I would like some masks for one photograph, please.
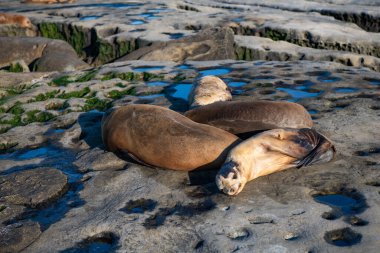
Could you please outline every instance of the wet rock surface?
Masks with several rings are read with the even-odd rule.
[[[206,0],[104,3],[100,1],[80,0],[73,3],[47,5],[0,2],[1,11],[23,12],[38,28],[39,36],[66,41],[54,41],[51,52],[41,50],[22,59],[29,69],[48,72],[13,73],[6,67],[19,59],[6,60],[0,77],[0,251],[54,252],[155,252],[379,252],[380,175],[379,151],[380,117],[380,93],[378,13],[380,8],[375,1],[274,1]],[[124,160],[105,150],[101,139],[100,126],[103,112],[112,107],[134,103],[159,105],[182,113],[188,110],[188,96],[195,81],[205,75],[215,75],[223,79],[232,90],[233,100],[286,100],[302,104],[313,117],[314,128],[332,140],[338,152],[335,160],[327,164],[287,170],[256,179],[248,184],[239,196],[229,197],[219,192],[214,182],[216,171],[197,171],[189,173],[145,167],[129,159]],[[51,72],[54,61],[67,63],[65,55],[55,56],[58,47],[71,44],[70,52],[94,66],[87,69]],[[215,55],[210,48],[223,43]],[[205,32],[209,26],[222,33]],[[210,59],[214,61],[193,61],[189,59]],[[157,45],[165,45],[166,49],[160,52]],[[44,38],[32,38],[44,42]],[[44,59],[44,53],[52,56]]]

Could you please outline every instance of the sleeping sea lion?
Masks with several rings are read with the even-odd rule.
[[[29,29],[33,29],[33,26],[30,20],[26,17],[21,15],[17,15],[5,13],[0,13],[0,24],[14,24],[20,26],[20,27]]]
[[[116,153],[127,153],[137,160],[147,164],[162,168],[177,170],[188,171],[200,168],[220,168],[224,161],[229,150],[241,140],[238,137],[223,130],[207,125],[201,124],[194,122],[182,115],[169,109],[153,105],[131,104],[112,110],[105,115],[102,120],[102,135],[103,141],[107,149]]]
[[[246,183],[258,177],[270,174],[279,171],[294,167],[301,168],[299,167],[320,163],[327,162],[333,159],[336,151],[334,146],[328,139],[312,129],[273,129],[262,133],[253,137],[241,143],[230,151],[224,164],[216,176],[216,183],[219,189],[229,195],[236,195],[241,192]]]
[[[200,123],[214,126],[238,135],[262,130],[266,130],[278,128],[311,128],[313,124],[311,117],[305,108],[301,105],[291,102],[281,101],[277,102],[271,101],[263,101],[236,101],[218,102],[193,109],[185,113],[185,116],[194,121]]]
[[[222,101],[228,101],[232,99],[232,96],[229,87],[219,78],[215,76],[205,76],[200,79],[195,85],[189,97],[189,104],[190,108],[211,104],[215,102]]]

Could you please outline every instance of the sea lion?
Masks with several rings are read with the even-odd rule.
[[[241,140],[238,137],[223,130],[207,125],[197,123],[176,112],[159,106],[138,104],[130,104],[113,110],[107,113],[102,120],[102,136],[104,144],[108,150],[120,154],[127,153],[138,160],[146,164],[162,168],[177,170],[188,171],[200,168],[220,168],[224,161],[229,150]]]
[[[253,132],[278,128],[311,128],[313,124],[311,117],[305,108],[301,105],[291,102],[281,101],[277,102],[273,101],[263,101],[236,101],[218,102],[196,108],[186,112],[184,115],[195,122],[211,125],[222,129],[234,134],[240,135],[247,134],[251,138]]]
[[[190,108],[211,104],[220,101],[228,101],[232,99],[231,91],[227,85],[219,78],[215,76],[205,76],[200,79],[194,86],[189,98],[189,104]]]
[[[336,151],[334,145],[325,137],[314,130],[310,129],[273,129],[262,133],[253,137],[241,143],[230,151],[224,164],[216,176],[216,183],[219,189],[229,195],[236,195],[241,192],[247,182],[259,177],[290,168],[295,167],[299,168],[303,166],[320,163],[327,162],[333,159]]]
[[[33,29],[33,26],[30,20],[26,17],[21,15],[17,15],[5,13],[0,13],[0,24],[14,24],[20,26],[20,27],[29,29]]]

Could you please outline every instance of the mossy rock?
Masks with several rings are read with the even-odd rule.
[[[58,24],[54,23],[49,23],[43,22],[38,25],[39,30],[42,36],[47,38],[56,39],[65,40],[64,34],[60,31],[59,26]]]
[[[82,89],[83,90],[69,92],[67,93],[65,92],[59,95],[58,94],[58,98],[66,99],[73,98],[81,98],[85,96],[91,91],[89,87],[86,87]]]
[[[95,110],[104,111],[110,108],[112,104],[111,105],[111,101],[103,100],[96,97],[92,98],[90,98],[86,100],[85,105],[81,108],[85,111]]]
[[[132,88],[120,91],[121,90],[114,90],[110,91],[107,95],[107,97],[114,99],[118,99],[126,95],[131,95],[135,96],[136,95],[136,91],[135,87],[132,87]]]

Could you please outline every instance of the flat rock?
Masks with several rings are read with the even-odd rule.
[[[68,187],[67,176],[58,170],[53,168],[39,168],[19,172],[15,172],[7,175],[0,176],[0,201],[20,205],[24,205],[32,208],[45,206],[54,201],[64,194]]]
[[[105,170],[116,170],[121,169],[129,163],[119,158],[111,152],[107,152],[102,149],[98,148],[88,150],[84,151],[78,155],[78,157],[74,164],[78,167],[78,170],[82,172],[86,172],[90,170],[100,171]]]
[[[34,242],[41,234],[40,226],[37,222],[27,221],[28,222],[16,223],[1,227],[0,228],[0,244],[1,252],[18,252],[24,249]]]

